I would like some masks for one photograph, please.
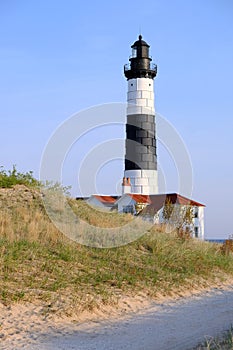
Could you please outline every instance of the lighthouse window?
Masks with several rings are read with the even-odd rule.
[[[148,85],[151,86],[151,84]]]
[[[131,86],[133,86],[133,83],[131,83]]]
[[[132,51],[132,58],[138,57],[137,56],[137,48],[133,48]]]

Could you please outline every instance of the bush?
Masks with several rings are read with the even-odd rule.
[[[33,177],[33,172],[31,171],[24,173],[22,173],[18,172],[15,165],[14,164],[12,170],[10,170],[6,171],[1,165],[0,170],[0,188],[9,188],[15,185],[20,184],[31,187],[38,187],[41,183]]]
[[[221,248],[222,253],[226,255],[232,254],[233,252],[233,240],[231,239],[227,239],[223,244]]]

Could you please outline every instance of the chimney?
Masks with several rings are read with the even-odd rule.
[[[130,178],[123,177],[122,188],[122,194],[131,193],[131,187]]]

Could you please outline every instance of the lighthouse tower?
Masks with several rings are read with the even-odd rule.
[[[143,40],[140,34],[138,40],[131,46],[132,50],[132,54],[129,59],[130,63],[124,66],[124,74],[128,81],[127,112],[126,137],[125,170],[122,185],[122,193],[144,194],[149,195],[158,193],[157,157],[156,152],[155,118],[154,101],[154,79],[157,73],[157,66],[151,62],[152,60],[149,54],[149,45]]]

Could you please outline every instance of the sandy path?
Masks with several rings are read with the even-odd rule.
[[[187,350],[192,348],[206,336],[213,336],[229,328],[233,321],[233,287],[226,290],[222,290],[216,289],[198,296],[190,297],[167,303],[154,303],[142,312],[121,319],[117,321],[113,319],[112,320],[85,322],[80,324],[61,321],[54,323],[53,321],[44,319],[38,319],[38,309],[32,310],[25,306],[18,306],[19,310],[19,314],[12,320],[9,316],[7,322],[4,318],[2,325],[8,326],[8,336],[1,338],[0,349],[19,349],[42,350],[62,349],[67,350],[73,349],[82,350],[117,350],[121,349],[146,350]],[[22,324],[19,322],[20,316]],[[16,325],[14,320],[18,320]],[[18,324],[18,333],[16,332],[17,328]]]

